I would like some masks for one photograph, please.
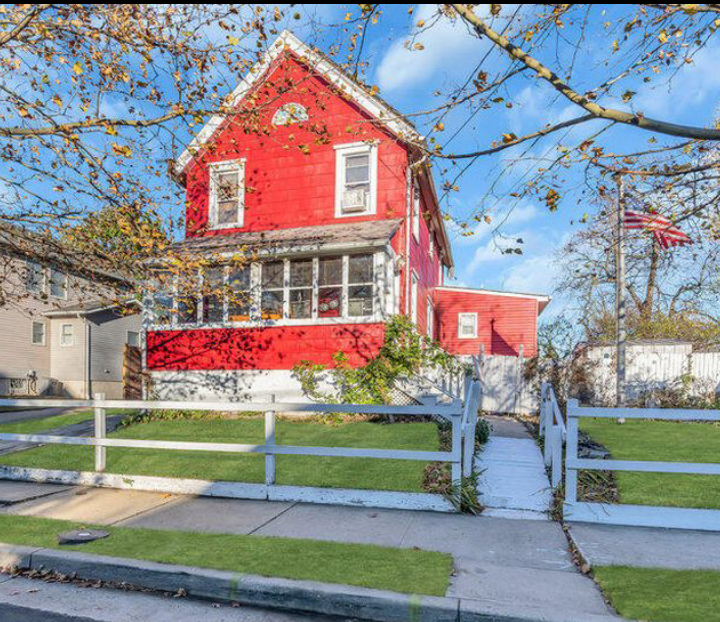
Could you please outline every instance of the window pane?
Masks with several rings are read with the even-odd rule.
[[[342,258],[338,257],[333,258],[321,258],[319,261],[319,282],[320,286],[329,285],[340,285],[342,282]]]
[[[270,262],[262,264],[262,289],[282,289],[284,281],[284,262],[280,261]]]
[[[41,265],[35,262],[28,262],[26,266],[27,271],[26,278],[26,287],[29,292],[40,292],[43,288],[43,269]]]
[[[53,297],[64,298],[66,297],[67,289],[67,284],[66,275],[60,271],[51,268],[50,277],[50,292]]]
[[[197,300],[191,296],[187,296],[178,300],[178,322],[185,324],[197,323]]]
[[[173,301],[171,296],[167,295],[159,295],[154,297],[154,322],[157,324],[172,324],[173,311]]]
[[[319,317],[339,317],[342,309],[341,307],[342,289],[341,287],[322,287],[319,289],[318,310]]]
[[[290,265],[290,287],[297,287],[312,286],[312,281],[313,264],[312,260],[303,260],[301,261],[292,261]]]
[[[357,255],[349,257],[349,283],[371,283],[373,280],[373,255]]]
[[[215,180],[216,178],[215,186],[217,214],[217,224],[231,224],[238,221],[239,196],[240,186],[240,177],[238,171],[228,171],[226,172],[216,173]]]
[[[359,286],[350,286],[348,289],[348,315],[352,317],[373,315],[373,285],[361,285]]]
[[[217,207],[217,224],[232,224],[238,221],[238,213],[237,200],[226,202],[218,202]]]
[[[74,329],[73,325],[67,324],[61,325],[60,341],[61,345],[73,345]]]
[[[369,183],[369,165],[363,165],[365,166],[349,167],[346,170],[346,183]]]
[[[224,269],[221,265],[207,269],[204,274],[203,291],[204,289],[203,302],[203,322],[223,322],[224,274]]]
[[[272,320],[282,319],[283,315],[283,310],[284,294],[283,290],[279,290],[275,291],[263,291],[261,301],[261,318],[264,319],[274,319]]]
[[[127,344],[132,347],[140,347],[140,333],[133,331],[127,331]]]
[[[311,317],[312,311],[312,289],[308,288],[306,289],[298,289],[290,291],[290,318],[307,318]]]
[[[229,270],[228,287],[228,320],[232,322],[246,321],[250,319],[250,265],[243,266],[231,266]]]

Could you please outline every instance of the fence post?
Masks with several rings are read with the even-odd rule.
[[[578,400],[568,400],[567,405],[567,426],[566,449],[565,478],[565,502],[569,504],[573,504],[577,502],[577,470],[571,465],[577,459],[579,428],[579,419],[574,413],[579,408],[579,404]]]
[[[451,449],[453,456],[451,466],[451,477],[452,483],[460,483],[462,479],[462,421],[463,417],[461,413],[453,415],[452,420],[452,444]]]
[[[267,486],[275,484],[275,455],[274,451],[275,441],[275,416],[276,414],[274,410],[265,411],[265,482]],[[270,402],[275,404],[275,394],[270,395]]]
[[[560,426],[553,425],[551,428],[550,439],[552,444],[551,449],[552,454],[551,479],[551,485],[553,489],[556,489],[560,483],[562,475],[562,431]]]
[[[105,439],[107,434],[106,415],[106,411],[104,408],[94,407],[94,435],[96,439]],[[104,472],[106,468],[106,447],[95,444],[95,472]],[[93,398],[97,401],[105,401],[105,393],[96,393]]]
[[[479,382],[475,381],[470,383],[468,391],[466,393],[465,412],[467,416],[462,418],[465,420],[463,458],[463,476],[468,477],[472,475],[475,446],[475,441],[477,414],[479,399]]]

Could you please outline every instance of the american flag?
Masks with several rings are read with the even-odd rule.
[[[625,225],[627,229],[643,229],[652,232],[660,247],[667,250],[671,247],[684,245],[693,243],[690,237],[679,229],[667,218],[659,214],[626,210],[625,213]]]

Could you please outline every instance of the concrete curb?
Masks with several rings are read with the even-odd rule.
[[[592,615],[568,618],[562,615],[551,616],[525,609],[509,616],[497,602],[443,597],[414,595],[343,585],[236,574],[231,572],[88,554],[80,552],[37,548],[0,543],[0,567],[16,567],[24,569],[52,571],[86,580],[96,580],[170,592],[185,591],[188,596],[208,600],[240,603],[247,606],[339,616],[377,622],[617,622],[620,618]]]

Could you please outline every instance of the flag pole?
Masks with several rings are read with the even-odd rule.
[[[625,286],[625,189],[623,177],[619,174],[615,176],[618,189],[618,196],[616,220],[616,339],[617,348],[616,365],[616,407],[621,408],[626,406],[626,343],[627,339],[626,318]]]

